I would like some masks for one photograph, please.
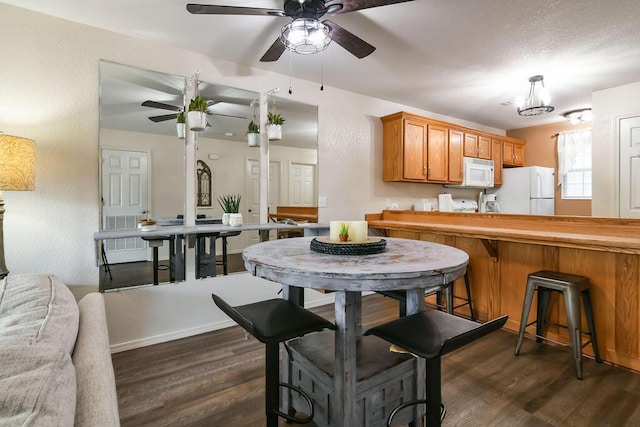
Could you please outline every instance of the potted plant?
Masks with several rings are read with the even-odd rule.
[[[202,97],[198,95],[190,101],[188,109],[187,117],[189,125],[190,130],[195,131],[201,131],[205,130],[207,123],[206,117],[207,101]]]
[[[260,141],[259,134],[260,132],[258,124],[256,124],[253,120],[249,123],[247,132],[248,144],[251,147],[255,147],[260,145]]]
[[[342,242],[346,242],[348,240],[349,236],[349,224],[345,223],[342,223],[340,229],[339,236],[338,236],[340,241]]]
[[[185,126],[186,119],[184,111],[177,114],[177,121],[176,125],[177,135],[179,139],[185,139],[185,130],[186,124]]]
[[[239,209],[241,198],[240,194],[226,194],[218,197],[218,201],[224,213],[223,214],[222,221],[223,225],[229,225],[238,226],[242,225],[242,215],[239,211]]]
[[[281,114],[273,112],[269,112],[268,115],[267,134],[269,140],[280,140],[282,137],[282,124],[286,121]]]

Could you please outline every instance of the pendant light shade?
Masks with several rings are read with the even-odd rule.
[[[298,18],[283,27],[281,33],[281,42],[290,50],[299,54],[312,54],[317,53],[323,50],[328,46],[332,39],[330,28],[328,26],[316,19],[302,18]]]
[[[580,109],[572,110],[562,114],[562,116],[566,118],[570,123],[575,125],[583,123],[592,120],[592,112],[591,108],[582,108]]]
[[[518,114],[522,116],[535,116],[549,113],[554,111],[554,107],[550,105],[550,96],[544,86],[543,77],[542,75],[536,75],[529,78],[529,82],[531,83],[529,94],[526,100],[518,106]]]

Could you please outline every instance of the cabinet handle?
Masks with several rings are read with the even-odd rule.
[[[426,178],[427,174],[427,168],[425,165],[423,168],[423,174]]]

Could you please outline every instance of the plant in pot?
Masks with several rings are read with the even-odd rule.
[[[269,140],[280,140],[282,137],[282,124],[286,121],[281,114],[273,112],[269,112],[268,115],[267,134]]]
[[[241,196],[240,194],[226,194],[218,197],[218,202],[223,210],[222,225],[241,226],[242,224],[242,215],[239,211]]]
[[[260,145],[260,140],[259,136],[260,132],[258,124],[257,124],[252,120],[248,125],[247,135],[248,141],[248,145],[251,147],[255,147]]]
[[[186,119],[184,111],[177,114],[177,121],[176,125],[177,135],[179,139],[185,139],[185,131],[186,123],[185,125]]]
[[[198,95],[190,101],[188,109],[187,117],[190,130],[195,131],[201,131],[205,130],[207,123],[206,117],[207,101],[202,97]]]
[[[349,236],[349,224],[345,223],[342,223],[340,229],[338,237],[341,242],[345,242],[348,240]]]

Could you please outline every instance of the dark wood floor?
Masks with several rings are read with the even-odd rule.
[[[584,381],[576,380],[569,350],[526,340],[519,358],[513,355],[517,336],[505,331],[500,331],[443,358],[443,400],[448,410],[443,426],[640,426],[640,375],[605,364],[597,364],[591,359],[584,359]],[[264,346],[254,339],[247,339],[239,326],[175,341],[119,353],[113,355],[122,426],[263,426],[263,384]],[[363,323],[366,327],[387,321],[397,316],[397,302],[376,295],[364,297]],[[313,309],[326,318],[333,319],[332,305]]]
[[[153,263],[150,261],[137,262],[114,264],[110,264],[111,277],[106,269],[100,267],[100,291],[107,291],[148,285],[153,283]],[[241,254],[230,254],[228,257],[228,273],[232,273],[245,271],[243,260]],[[160,267],[158,275],[158,282],[161,284],[169,282],[168,260],[164,260],[159,262]],[[219,264],[216,268],[216,274],[223,275],[223,267]],[[218,255],[218,260],[222,257]]]

